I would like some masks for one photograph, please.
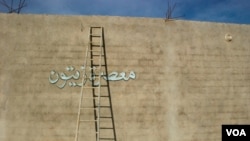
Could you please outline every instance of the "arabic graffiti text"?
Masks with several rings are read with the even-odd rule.
[[[87,69],[83,66],[82,66],[79,68],[83,71],[84,70],[85,74],[81,76],[83,76],[83,81],[81,82],[76,82],[76,80],[79,80],[81,75],[80,76],[80,71],[78,70],[75,71],[75,67],[71,66],[67,66],[65,70],[69,73],[66,74],[65,72],[57,72],[54,70],[53,69],[50,73],[49,80],[50,83],[55,85],[59,88],[61,89],[65,87],[67,83],[71,87],[80,87],[84,85],[87,81],[91,81],[96,80],[96,70],[97,68],[95,67]],[[100,76],[105,80],[112,81],[118,81],[123,80],[127,81],[130,79],[135,79],[136,77],[136,75],[134,71],[130,71],[129,75],[127,77],[125,72],[117,73],[119,72],[111,72],[111,73],[107,75],[103,72],[100,72]],[[98,86],[99,84],[99,82],[97,82],[93,85]],[[87,75],[86,70],[90,71],[89,72],[89,75]]]

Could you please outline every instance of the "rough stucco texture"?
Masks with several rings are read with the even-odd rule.
[[[103,26],[104,29],[108,70],[128,73],[133,70],[136,74],[136,80],[110,82],[112,100],[117,137],[118,141],[193,141],[208,140],[221,141],[221,124],[250,124],[250,118],[250,71],[249,67],[250,53],[250,26],[230,24],[182,21],[170,21],[166,22],[162,19],[134,18],[120,17],[83,16],[29,15],[0,14],[0,102],[0,141],[70,141],[74,140],[80,89],[66,86],[63,90],[49,83],[48,79],[51,70],[64,71],[66,66],[75,66],[77,70],[84,63],[85,51],[88,44],[89,26]],[[225,36],[228,32],[233,38],[231,42],[226,41]],[[91,131],[95,128],[87,127]],[[86,136],[85,140],[89,140]]]

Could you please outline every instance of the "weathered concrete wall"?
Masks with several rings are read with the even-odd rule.
[[[250,122],[249,93],[250,71],[249,66],[250,52],[249,25],[239,25],[215,23],[180,21],[170,21],[166,23],[161,19],[87,16],[61,16],[0,14],[0,35],[1,39],[0,48],[0,141],[70,141],[74,140],[80,88],[67,87],[61,89],[49,83],[48,79],[51,70],[64,71],[66,66],[74,66],[78,69],[84,63],[85,49],[88,44],[89,26],[103,26],[105,31],[105,41],[107,52],[108,71],[127,72],[133,70],[136,74],[136,80],[110,82],[112,99],[118,141],[176,141],[221,140],[221,124],[246,124]],[[231,42],[225,41],[225,36],[229,32],[233,38]]]

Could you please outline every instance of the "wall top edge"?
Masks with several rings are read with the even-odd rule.
[[[131,20],[139,22],[151,21],[156,22],[162,22],[162,21],[167,23],[170,22],[181,22],[185,23],[204,24],[223,25],[230,25],[243,26],[250,27],[250,24],[246,24],[228,23],[219,22],[201,21],[192,20],[180,19],[171,19],[166,21],[164,17],[160,18],[148,17],[141,17],[123,16],[119,16],[93,15],[70,15],[44,14],[22,14],[10,13],[12,14],[6,13],[0,13],[0,17],[8,17],[12,18],[19,17],[30,17],[28,18],[34,17],[38,17],[36,18],[43,17],[47,17],[54,18],[52,17],[59,18],[95,18],[99,18],[103,20],[122,20],[126,21],[127,20]]]

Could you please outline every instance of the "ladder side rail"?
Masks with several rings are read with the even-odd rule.
[[[111,93],[110,88],[109,81],[108,79],[106,80],[108,92],[110,110],[112,118],[111,117],[113,129],[114,141],[117,141],[115,126],[114,118],[112,102]],[[104,67],[106,74],[105,72],[105,77],[108,78],[108,73],[109,75],[107,67],[107,60],[106,51],[105,40],[104,29],[102,29],[102,36],[103,48],[104,58],[105,68]]]
[[[85,67],[83,71],[82,85],[80,95],[79,106],[78,111],[77,124],[75,137],[75,141],[78,141],[79,130],[80,116],[81,112],[81,108],[83,96],[83,89],[85,80],[86,70],[87,63],[88,53],[90,46],[89,44],[87,48],[86,47],[85,58],[84,67]],[[89,38],[91,38],[90,35],[89,33]],[[90,27],[90,31],[91,33],[91,29]]]
[[[103,30],[102,30],[103,28],[101,27],[101,33],[100,44],[99,48],[100,47],[99,62],[99,71],[98,78],[99,82],[98,91],[98,103],[97,101],[98,105],[98,118],[97,122],[99,123],[97,123],[98,129],[98,134],[97,141],[101,140],[100,139],[100,104],[101,100],[100,102],[101,90],[101,69],[102,65],[100,64],[102,64],[102,60],[103,46],[102,38]]]
[[[98,86],[97,89],[93,88],[94,86],[95,88],[95,79],[92,79],[92,87],[91,85],[92,89],[93,100],[94,112],[95,127],[96,135],[96,140],[97,140],[99,136],[98,123],[98,117],[99,117],[98,113],[99,109],[96,107],[96,103],[99,101],[95,101],[99,99],[95,99],[95,94],[97,90],[98,92]],[[93,66],[94,62],[93,64],[94,60],[94,56],[95,56],[93,53],[93,34],[92,29],[95,27],[90,27],[91,29],[89,42],[90,48],[90,55],[91,74],[92,75],[95,75],[94,64]],[[96,76],[92,76],[94,77]]]

